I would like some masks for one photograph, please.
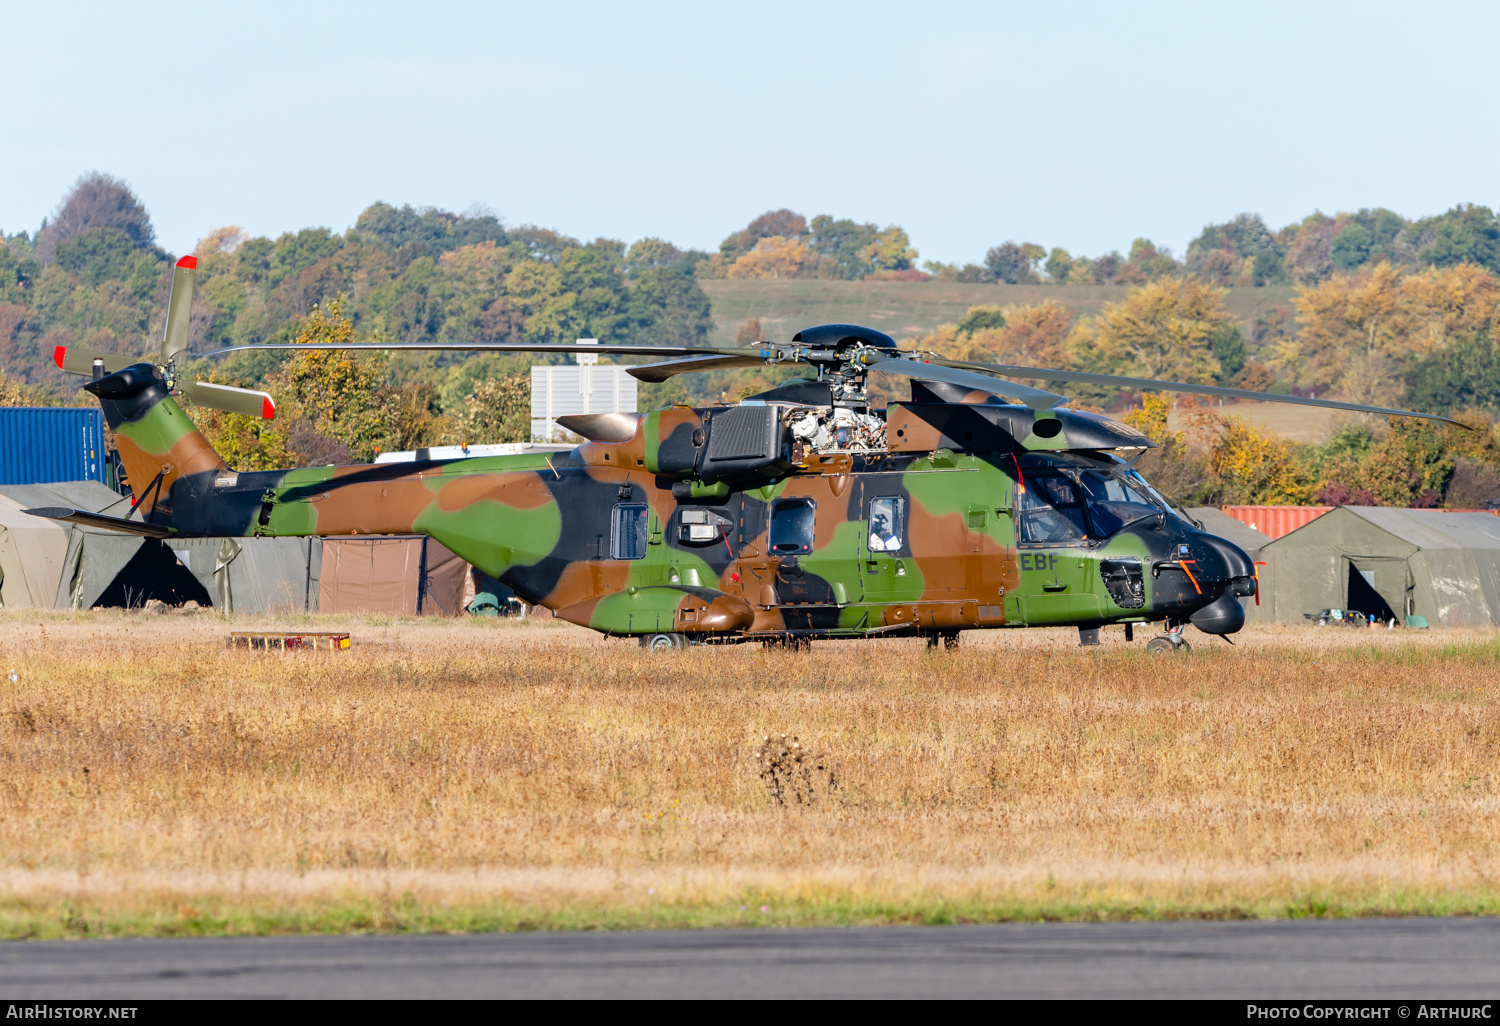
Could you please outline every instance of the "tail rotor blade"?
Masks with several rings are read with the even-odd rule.
[[[190,384],[185,382],[179,383],[178,389],[199,405],[228,412],[269,420],[274,419],[276,408],[273,398],[266,392],[198,381]]]
[[[189,344],[191,307],[197,263],[196,256],[188,255],[180,258],[174,269],[166,324],[161,351],[161,364],[166,365],[179,353],[187,349]]]
[[[102,360],[105,372],[113,373],[143,361],[133,357],[116,354],[103,354],[75,346],[57,346],[54,350],[54,361],[59,368],[68,373],[88,376],[93,374],[95,360]]]

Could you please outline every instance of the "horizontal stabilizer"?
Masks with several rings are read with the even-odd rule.
[[[66,507],[44,507],[23,510],[30,515],[145,537],[161,539],[171,536],[174,532],[165,527]]]

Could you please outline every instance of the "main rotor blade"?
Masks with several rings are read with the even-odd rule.
[[[1068,397],[963,369],[957,369],[946,365],[947,361],[931,363],[905,358],[878,357],[867,352],[860,360],[868,369],[909,376],[913,378],[940,381],[1011,397],[1019,400],[1032,409],[1048,409],[1067,401]]]
[[[745,349],[667,346],[644,344],[499,343],[355,343],[349,344],[327,343],[260,343],[225,347],[198,354],[198,359],[245,351],[299,351],[303,350],[402,351],[581,353],[667,357],[745,355]]]
[[[197,263],[197,257],[187,254],[178,260],[174,269],[166,323],[161,350],[161,364],[165,366],[170,363],[176,354],[187,349],[190,339],[190,327],[191,307]]]
[[[695,356],[627,368],[627,373],[640,380],[650,382],[662,382],[677,374],[737,367],[764,366],[767,361],[760,355],[734,355],[730,356]]]
[[[92,375],[94,360],[103,360],[105,373],[113,373],[135,364],[143,362],[140,358],[116,354],[103,354],[75,346],[57,346],[54,350],[54,361],[59,368],[68,373],[83,375]]]
[[[945,366],[1036,379],[1064,381],[1151,390],[1247,399],[1326,408],[1391,416],[1406,416],[1445,422],[1463,427],[1468,427],[1448,417],[1399,409],[1221,387],[1152,379],[1145,379],[1087,372],[946,360],[939,358],[936,362]]]
[[[267,420],[274,419],[276,408],[273,398],[266,392],[199,381],[190,384],[186,382],[178,383],[177,388],[198,405]]]

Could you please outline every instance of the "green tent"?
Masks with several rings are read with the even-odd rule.
[[[21,512],[24,507],[65,506],[125,517],[130,502],[97,481],[0,486],[0,603],[60,608],[137,607],[154,598],[175,606],[190,600],[228,612],[259,614],[317,610],[322,551],[321,538],[149,539],[107,530],[36,518]]]
[[[1500,626],[1500,517],[1485,513],[1341,506],[1261,548],[1262,608],[1278,623],[1304,622],[1304,615],[1329,608],[1362,611],[1373,619],[1403,621],[1410,615],[1425,617],[1429,624],[1447,626]]]

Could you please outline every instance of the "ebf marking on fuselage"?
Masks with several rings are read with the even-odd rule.
[[[1059,558],[1056,554],[1038,553],[1020,553],[1019,558],[1021,571],[1044,571],[1055,570],[1058,563]]]

